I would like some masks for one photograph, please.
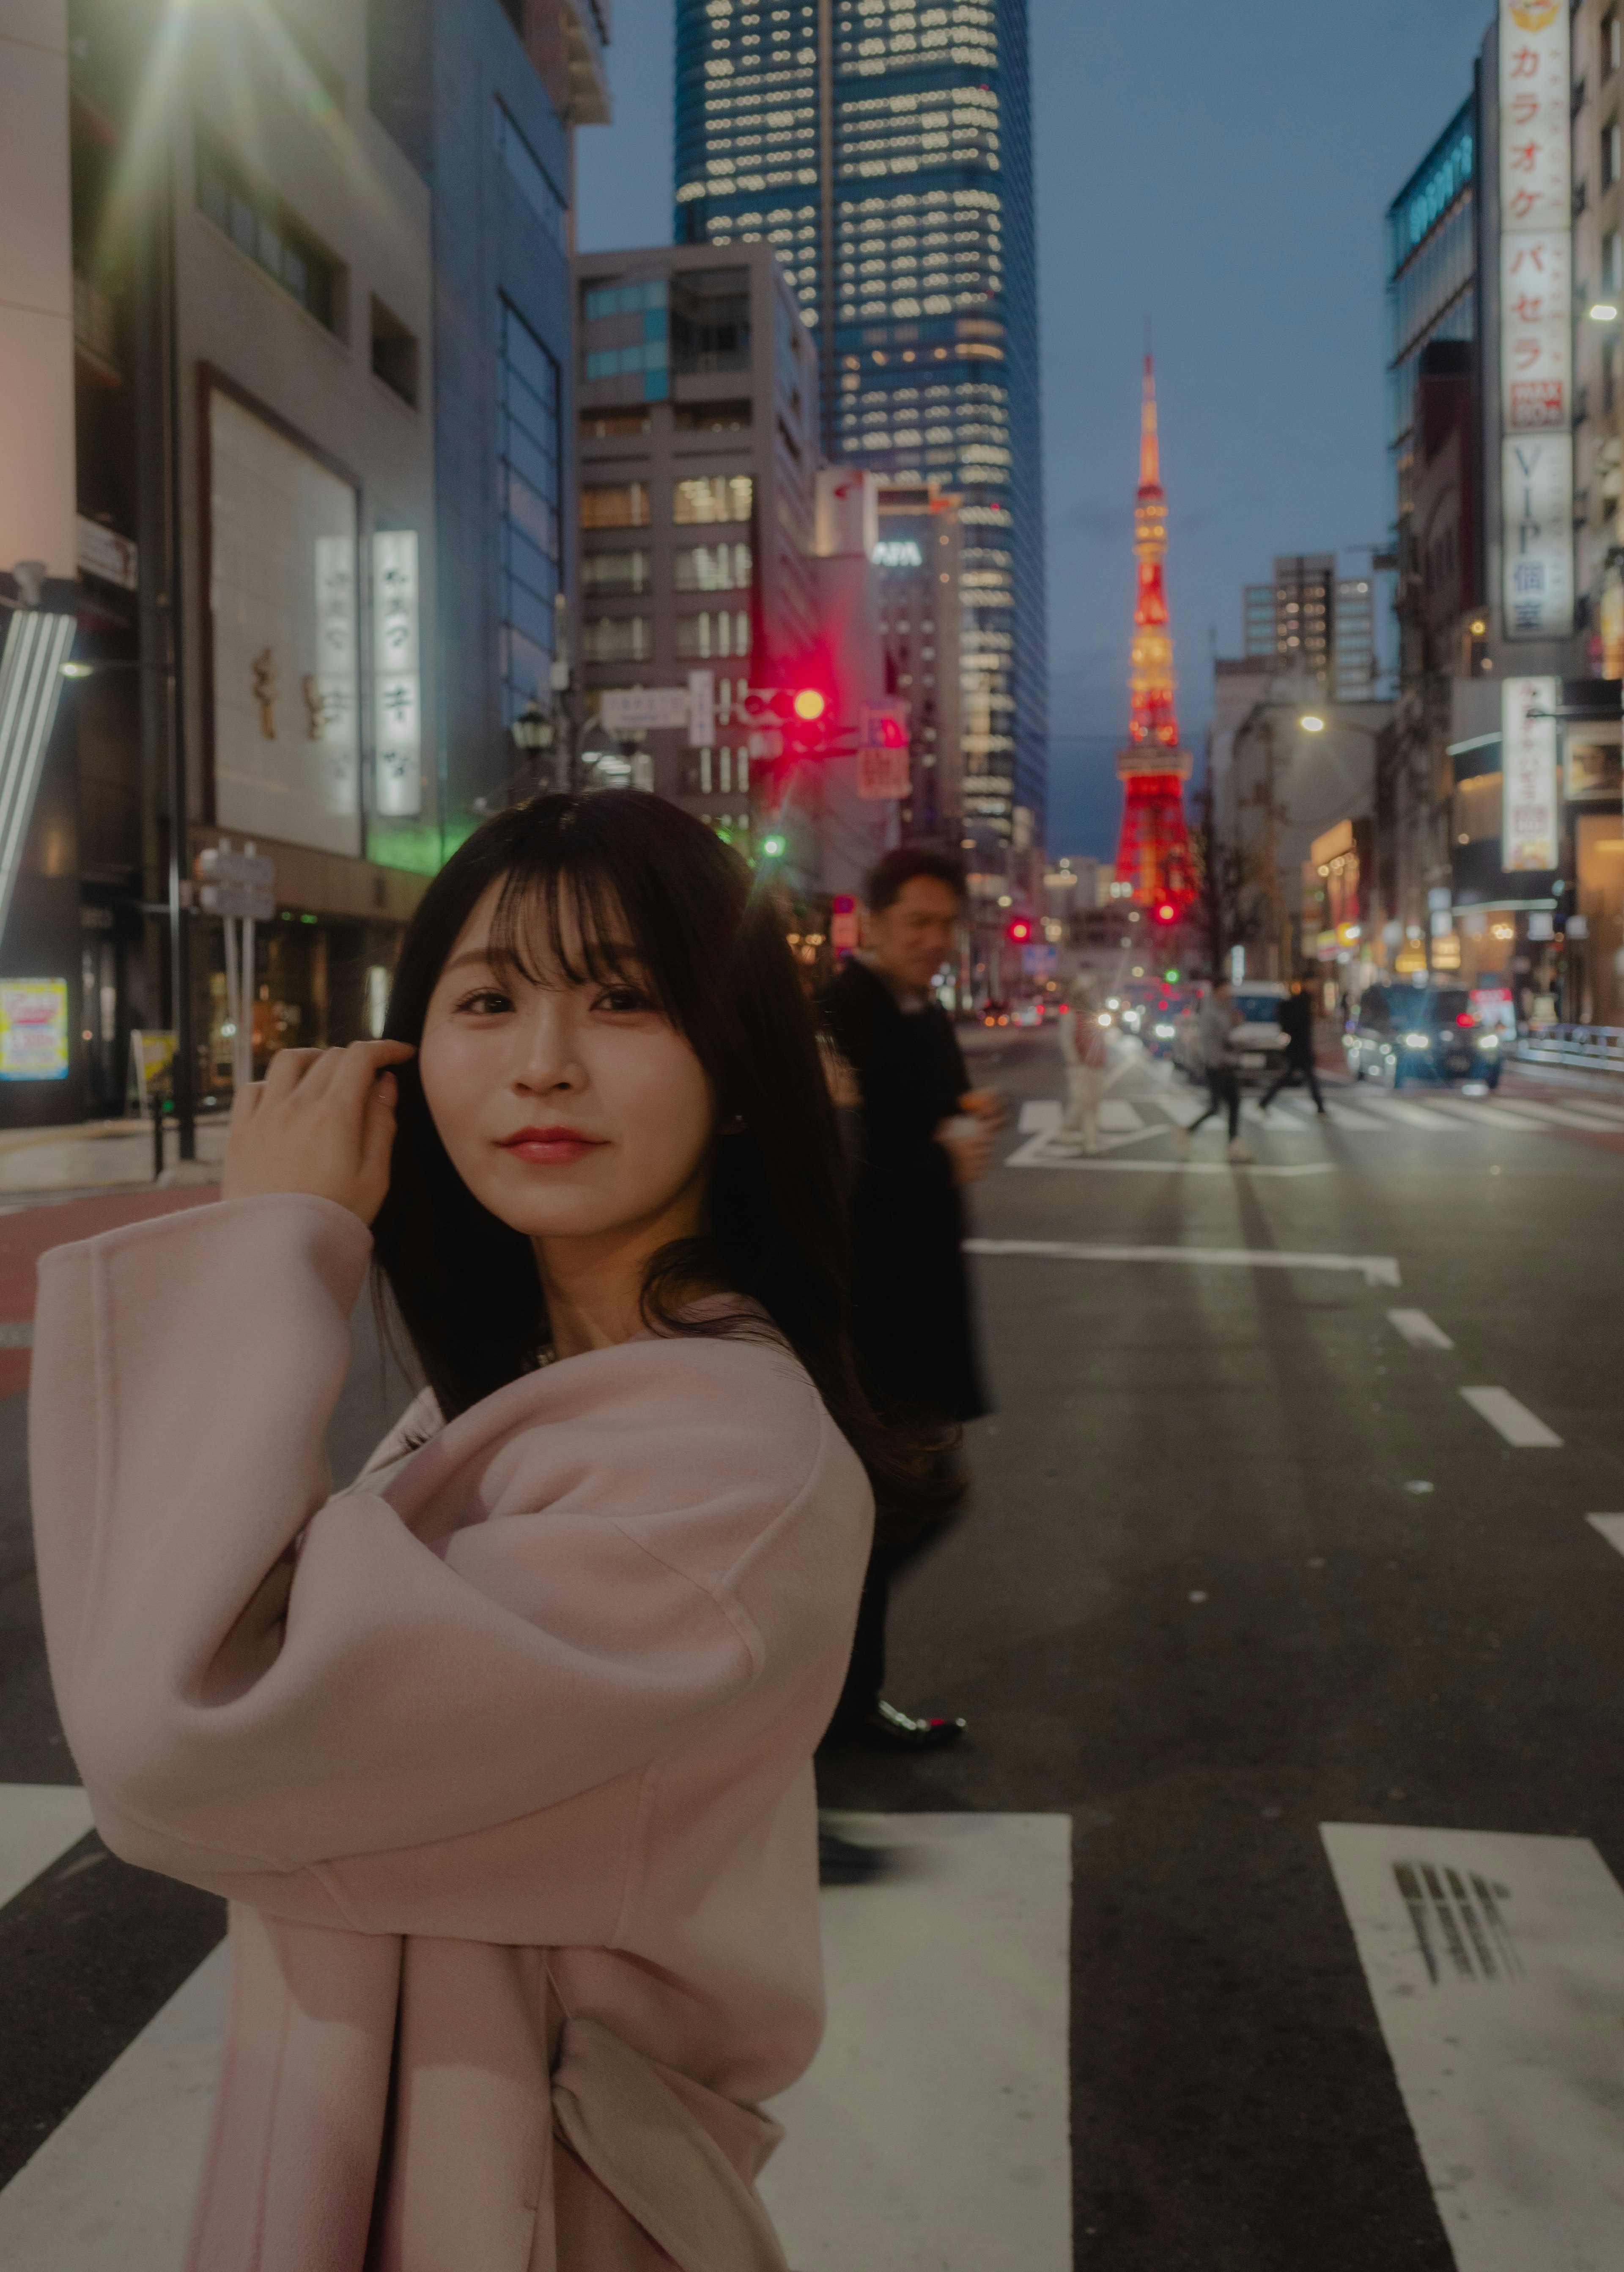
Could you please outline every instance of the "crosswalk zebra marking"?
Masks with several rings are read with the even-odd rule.
[[[1384,1095],[1374,1098],[1366,1095],[1361,1098],[1361,1104],[1383,1118],[1406,1127],[1435,1135],[1455,1133],[1452,1123],[1415,1103]]]
[[[1456,1344],[1423,1311],[1413,1309],[1394,1309],[1388,1312],[1389,1320],[1407,1343],[1413,1347],[1452,1350]]]
[[[1572,2271],[1619,2265],[1624,2220],[1624,2159],[1618,2148],[1619,2046],[1624,2022],[1624,1894],[1590,1840],[1393,1826],[1322,1824],[1322,1838],[1457,2272]]]
[[[0,1907],[12,1900],[22,1889],[68,1852],[93,1827],[89,1801],[78,1786],[0,1784]]]
[[[788,2133],[761,2187],[797,2272],[831,2272],[860,2262],[933,2267],[933,2272],[1070,2272],[1069,1980],[1071,1818],[1062,1814],[907,1814],[843,1818],[846,1833],[898,1851],[896,1875],[863,1887],[825,1889],[821,1903],[829,2013],[823,2043],[810,2072],[772,2105]],[[181,2261],[207,2135],[225,2012],[227,1961],[223,1946],[208,1957],[118,2058],[0,2194],[0,2272],[172,2272]]]
[[[1620,1553],[1624,1555],[1624,1513],[1599,1514],[1592,1513],[1586,1516],[1586,1521]]]
[[[1461,1387],[1460,1396],[1509,1444],[1517,1448],[1561,1448],[1564,1440],[1507,1390],[1498,1386]]]
[[[1158,1245],[1112,1245],[1091,1243],[972,1237],[964,1241],[965,1251],[976,1255],[1081,1261],[1122,1262],[1161,1262],[1242,1267],[1313,1268],[1363,1274],[1367,1284],[1397,1287],[1402,1282],[1397,1258],[1263,1249]]]
[[[1146,1125],[1139,1112],[1135,1110],[1134,1104],[1125,1099],[1107,1097],[1101,1102],[1099,1112],[1100,1128],[1107,1132],[1121,1133],[1139,1131]]]

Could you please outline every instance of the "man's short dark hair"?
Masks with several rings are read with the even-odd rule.
[[[947,886],[962,903],[968,894],[963,866],[949,854],[922,847],[897,847],[882,857],[869,875],[865,893],[870,913],[881,914],[895,902],[907,883],[920,876],[934,878]]]

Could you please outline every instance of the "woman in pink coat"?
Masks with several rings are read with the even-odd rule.
[[[51,1667],[63,1723],[105,1840],[124,1858],[229,1897],[231,2009],[213,2133],[187,2263],[199,2272],[784,2272],[754,2181],[778,2133],[756,2109],[809,2063],[822,2025],[811,1756],[842,1685],[872,1521],[871,1478],[905,1493],[916,1469],[878,1429],[854,1382],[845,1334],[843,1167],[812,1032],[776,910],[709,831],[652,796],[552,797],[488,821],[432,883],[404,944],[385,1041],[282,1055],[234,1111],[222,1203],[55,1250],[41,1265],[32,1419],[35,1526]],[[428,1386],[354,1484],[333,1494],[322,1448],[369,1259],[379,1267]]]

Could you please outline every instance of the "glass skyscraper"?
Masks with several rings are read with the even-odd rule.
[[[935,8],[889,0],[677,0],[676,235],[684,243],[765,239],[776,246],[819,345],[823,447],[830,459],[936,483],[962,497],[964,619],[960,643],[966,836],[1017,849],[1042,827],[1047,766],[1046,635],[1026,0],[965,0]]]

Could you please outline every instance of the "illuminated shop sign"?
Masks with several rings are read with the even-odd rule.
[[[1566,637],[1573,628],[1572,519],[1573,515],[1571,218],[1569,18],[1565,0],[1501,0],[1499,34],[1501,268],[1500,272],[1502,603],[1508,637]]]
[[[1502,870],[1549,871],[1557,866],[1558,790],[1556,713],[1561,686],[1555,676],[1512,677],[1502,682]]]
[[[917,540],[910,539],[890,539],[881,541],[875,545],[871,557],[875,564],[882,567],[902,568],[920,568],[923,564],[922,549]]]
[[[422,804],[422,757],[418,540],[413,531],[380,531],[373,538],[375,811],[383,817],[417,817]]]
[[[66,981],[51,979],[0,981],[0,1081],[59,1080],[67,1077],[69,1065],[68,998]]]

